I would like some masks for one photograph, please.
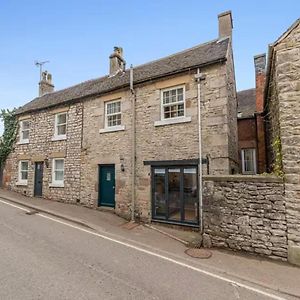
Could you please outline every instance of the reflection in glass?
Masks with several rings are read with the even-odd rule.
[[[196,168],[186,168],[185,167],[183,176],[184,196],[184,215],[185,221],[193,222],[197,222],[198,210],[197,184],[197,172]]]
[[[155,169],[154,172],[154,205],[155,205],[154,209],[154,213],[156,217],[160,217],[165,218],[166,216],[166,207],[165,186],[165,169]]]
[[[168,185],[169,205],[169,219],[176,220],[181,220],[180,197],[180,169],[169,169],[168,172]]]

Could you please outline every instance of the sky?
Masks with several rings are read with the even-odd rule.
[[[106,75],[109,68],[109,57],[115,45],[123,47],[126,63],[134,66],[154,60],[214,39],[218,37],[218,14],[228,10],[232,11],[234,27],[233,32],[233,43],[237,90],[241,90],[254,87],[254,77],[253,56],[267,51],[268,44],[274,42],[300,15],[300,0],[212,0],[208,1],[200,0],[126,0],[55,0],[47,1],[25,0],[0,0],[0,109],[18,107],[33,99],[38,93],[39,69],[35,66],[34,61],[51,61],[44,66],[52,74],[55,91],[84,81]],[[0,123],[0,134],[3,128]]]

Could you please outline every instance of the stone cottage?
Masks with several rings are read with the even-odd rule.
[[[232,47],[232,20],[231,11],[219,15],[219,37],[214,40],[152,62],[132,68],[126,69],[122,48],[116,47],[110,58],[110,75],[87,81],[66,89],[54,92],[50,75],[45,73],[40,84],[41,96],[26,104],[17,111],[20,126],[15,149],[7,161],[11,168],[11,178],[8,188],[32,196],[39,196],[59,201],[78,203],[92,207],[111,207],[118,214],[125,217],[198,227],[201,223],[202,213],[202,174],[230,174],[238,172],[236,91]]]
[[[287,223],[288,243],[288,251],[289,261],[300,264],[300,158],[299,154],[300,144],[300,43],[300,19],[298,19],[279,39],[269,46],[266,87],[265,96],[265,109],[267,129],[268,165],[271,171],[279,172],[283,169],[285,184],[286,219]]]

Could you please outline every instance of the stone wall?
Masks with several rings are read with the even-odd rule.
[[[284,198],[284,189],[282,180],[276,177],[250,176],[245,176],[236,175],[234,176],[204,176],[203,204],[204,230],[204,246],[211,246],[229,248],[235,250],[240,250],[263,255],[275,258],[286,260],[287,256],[287,233],[286,208]]]
[[[276,154],[274,150],[273,145],[274,141],[280,139],[280,133],[279,110],[279,104],[277,96],[277,83],[272,73],[268,76],[270,76],[270,80],[268,88],[268,98],[266,102],[266,112],[267,112],[265,117],[266,131],[267,132],[266,137],[267,159],[267,168],[269,172],[272,172],[274,168]],[[274,60],[272,63],[272,69],[274,66]]]
[[[238,142],[237,115],[237,99],[236,86],[234,64],[232,46],[229,46],[227,54],[226,73],[227,91],[227,95],[228,125],[228,151],[230,160],[230,164],[229,169],[231,174],[239,173],[239,167],[238,146]],[[230,40],[230,45],[232,42]]]
[[[143,161],[179,160],[199,158],[198,117],[197,83],[194,77],[196,69],[183,77],[179,77],[169,80],[146,86],[142,89],[137,89],[137,103],[136,107],[137,121],[136,140],[137,138],[137,189],[136,193],[137,203],[137,209],[142,220],[151,218],[151,190],[150,177],[151,171],[150,166],[145,166]],[[201,81],[201,103],[202,157],[209,156],[209,170],[211,174],[230,174],[231,170],[231,157],[229,151],[229,134],[230,130],[228,109],[229,101],[235,101],[229,98],[227,82],[226,64],[218,64],[201,69],[201,73],[205,74],[205,80]],[[160,126],[155,126],[155,122],[160,120],[161,111],[160,102],[160,89],[178,85],[178,84],[185,85],[186,95],[186,116],[191,118],[190,122],[178,124],[171,124]],[[203,171],[204,173],[208,170],[204,165]]]
[[[230,135],[233,127],[233,119],[235,119],[235,127],[237,122],[236,118],[237,114],[231,114],[232,109],[232,105],[236,107],[236,101],[235,97],[228,88],[233,84],[228,81],[228,67],[226,63],[217,69],[212,67],[203,69],[200,71],[206,75],[206,80],[201,83],[201,100],[202,104],[201,108],[202,114],[202,124],[201,128],[202,132],[202,146],[203,156],[204,158],[207,154],[209,158],[209,174],[231,174],[232,162],[236,162],[237,156],[237,139],[234,145],[233,143],[237,137],[237,131],[232,138]]]
[[[18,144],[19,138],[18,134],[14,150],[10,155],[8,161],[11,169],[10,173],[11,179],[8,188],[29,196],[33,196],[34,192],[34,184],[35,162],[44,162],[43,183],[43,197],[57,201],[70,202],[75,203],[79,201],[80,193],[80,164],[81,142],[82,118],[82,104],[78,103],[69,107],[65,107],[39,111],[26,116],[22,116],[22,118],[27,117],[30,121],[29,144]],[[64,187],[51,187],[52,175],[52,158],[65,158]],[[67,111],[67,140],[52,141],[54,134],[55,114],[62,111]],[[18,164],[20,160],[29,160],[28,185],[18,185]],[[7,168],[5,172],[10,172]]]
[[[300,65],[300,23],[299,19],[286,34],[285,34],[274,44],[271,62],[271,71],[269,75],[268,96],[267,102],[268,106],[269,125],[271,136],[269,143],[269,150],[275,138],[280,138],[282,147],[282,162],[285,179],[285,191],[287,218],[289,253],[289,260],[300,265],[300,158],[299,154],[300,142]]]
[[[197,83],[194,76],[197,70],[193,70],[186,73],[135,86],[136,98],[136,200],[135,214],[138,218],[149,221],[151,217],[151,192],[150,167],[144,165],[144,161],[150,161],[195,159],[199,158]],[[89,206],[96,207],[98,203],[98,192],[99,178],[98,169],[100,164],[114,164],[116,169],[116,212],[122,216],[129,217],[131,212],[132,156],[132,95],[128,89],[94,98],[84,102],[83,125],[83,139],[81,173],[81,202]],[[209,155],[210,163],[210,173],[215,174],[229,174],[231,170],[231,162],[235,160],[234,150],[229,153],[229,136],[230,128],[229,121],[229,102],[235,103],[235,99],[230,98],[232,94],[228,94],[227,73],[227,68],[226,64],[221,63],[200,69],[206,76],[205,80],[201,82],[201,101],[203,148],[203,157]],[[186,116],[185,121],[172,124],[156,123],[161,121],[161,89],[168,88],[176,86],[185,86]],[[125,126],[124,130],[109,132],[103,132],[104,125],[105,101],[120,99],[122,108],[122,125]],[[121,172],[121,163],[124,163],[125,170]],[[236,113],[231,118],[236,118]],[[204,173],[208,169],[204,167]],[[236,86],[232,84],[232,89]]]
[[[132,136],[132,115],[131,94],[129,90],[128,91],[113,93],[84,102],[83,126],[83,138],[81,172],[81,203],[91,207],[98,207],[99,181],[99,164],[115,164],[115,195],[116,205],[115,210],[117,214],[128,218],[130,215],[132,174],[132,168],[131,164],[132,160],[131,154],[132,146],[131,140]],[[109,131],[100,133],[100,129],[104,129],[105,117],[105,102],[119,99],[121,100],[122,119],[121,124],[125,126],[124,130],[109,132]],[[124,171],[121,170],[121,164],[124,164]]]

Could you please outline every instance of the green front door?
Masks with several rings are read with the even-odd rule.
[[[115,166],[113,165],[100,165],[99,168],[99,193],[98,206],[102,206],[115,207]]]

